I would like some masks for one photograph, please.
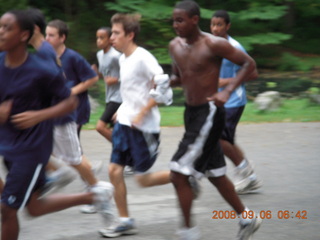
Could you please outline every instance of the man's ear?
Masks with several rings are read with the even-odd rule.
[[[25,30],[21,32],[21,37],[20,35],[21,42],[27,42],[27,41],[29,38],[31,33],[29,32],[31,31]]]
[[[192,21],[196,26],[198,24],[199,20],[199,16],[195,15],[193,16],[192,17]]]
[[[39,26],[35,25],[34,28],[34,33],[40,33],[40,29]]]
[[[228,25],[227,23],[226,30],[228,31],[230,28],[231,27],[231,23],[229,23]]]
[[[127,36],[131,39],[129,40],[133,40],[135,35],[135,33],[133,32],[128,33]]]
[[[60,35],[60,38],[63,44],[64,42],[65,44],[66,39],[66,35],[64,33],[61,37]]]

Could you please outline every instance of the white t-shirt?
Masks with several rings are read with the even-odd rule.
[[[146,106],[150,99],[149,91],[153,86],[153,79],[155,75],[163,74],[163,70],[153,55],[145,49],[141,47],[137,47],[135,51],[131,55],[127,57],[123,54],[121,56],[119,60],[120,66],[120,77],[121,81],[120,90],[123,101],[117,112],[117,119],[120,124],[131,126],[131,121],[140,112],[142,108]],[[154,106],[151,110],[144,118],[140,125],[135,127],[144,132],[156,133],[160,133],[160,113],[158,107]]]

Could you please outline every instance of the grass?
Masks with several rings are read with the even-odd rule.
[[[243,114],[240,122],[245,123],[253,123],[276,122],[309,122],[320,121],[320,105],[312,103],[307,99],[286,99],[280,108],[276,110],[268,112],[263,112],[256,109],[253,102],[249,102],[246,106],[245,110]],[[183,126],[183,116],[184,106],[169,106],[167,107],[160,107],[161,117],[161,126]],[[91,115],[90,122],[84,126],[84,129],[94,129],[96,124],[102,113],[104,107],[100,106]]]

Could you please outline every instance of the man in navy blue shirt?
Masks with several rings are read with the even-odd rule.
[[[71,88],[71,94],[79,97],[79,108],[71,114],[57,120],[54,129],[54,141],[53,156],[54,156],[62,160],[76,169],[87,184],[91,187],[98,184],[98,180],[91,169],[91,165],[88,160],[84,157],[80,144],[79,135],[82,124],[86,123],[89,120],[90,110],[87,91],[89,87],[93,85],[98,80],[98,76],[87,61],[78,53],[71,49],[66,47],[65,42],[67,38],[69,31],[67,24],[59,19],[48,22],[46,29],[46,40],[52,45],[56,52],[58,58],[61,60],[62,68],[66,76],[67,81],[66,83],[69,88]]]
[[[27,11],[17,10],[4,13],[0,20],[0,77],[0,154],[3,158],[8,171],[3,191],[1,195],[1,240],[18,240],[19,232],[18,210],[27,207],[31,215],[37,216],[65,209],[76,205],[93,203],[95,198],[100,212],[107,214],[101,203],[109,202],[112,197],[112,185],[99,186],[89,192],[78,194],[68,195],[50,196],[43,198],[39,198],[46,181],[44,167],[47,163],[52,150],[53,136],[53,118],[62,116],[75,109],[77,105],[77,99],[71,95],[70,89],[65,86],[64,78],[54,61],[46,61],[38,55],[30,54],[27,50],[27,44],[34,31],[34,23]],[[52,104],[55,98],[57,104]]]

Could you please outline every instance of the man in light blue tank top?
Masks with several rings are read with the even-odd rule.
[[[261,186],[261,181],[257,179],[257,177],[251,165],[240,148],[235,142],[235,131],[244,109],[247,102],[245,85],[244,83],[232,92],[229,99],[224,106],[226,113],[226,119],[224,131],[223,131],[220,142],[223,149],[224,154],[233,162],[236,167],[235,175],[235,188],[238,194],[244,194],[257,189]],[[246,52],[240,43],[227,34],[231,24],[229,14],[223,10],[219,10],[213,14],[211,21],[211,33],[216,36],[226,38],[232,46]],[[240,68],[241,67],[225,59],[223,59],[220,71],[219,86],[221,91],[236,75]],[[247,81],[255,79],[257,76],[255,75],[250,77]]]

